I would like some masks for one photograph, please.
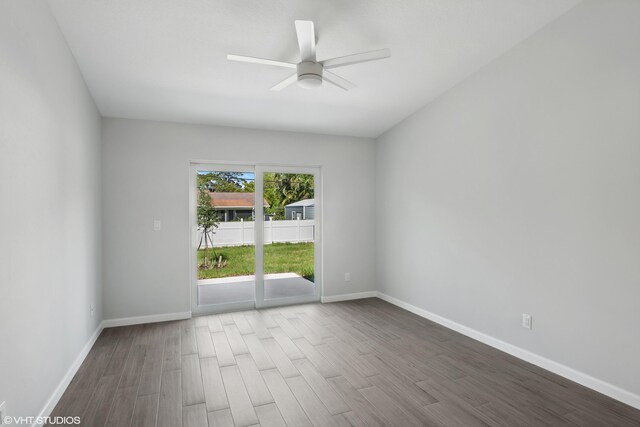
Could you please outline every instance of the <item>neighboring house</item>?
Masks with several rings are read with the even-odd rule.
[[[219,214],[219,221],[226,222],[243,219],[248,220],[255,220],[254,212],[255,198],[255,193],[227,192],[210,192],[211,204]],[[264,199],[263,201],[265,210],[269,205]]]
[[[285,212],[285,220],[293,220],[297,219],[308,220],[314,219],[315,213],[315,203],[314,199],[305,199],[300,201],[289,204],[284,206]]]

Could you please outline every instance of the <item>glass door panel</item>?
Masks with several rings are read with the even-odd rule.
[[[239,309],[251,308],[255,306],[255,175],[253,168],[233,168],[228,166],[200,165],[195,168],[195,210],[196,232],[194,241],[197,277],[193,296],[195,300],[193,305],[195,313],[209,313]]]
[[[320,258],[318,252],[319,199],[317,193],[319,170],[310,168],[272,168],[264,167],[256,171],[260,178],[264,206],[262,220],[255,223],[259,226],[262,221],[260,239],[263,243],[260,258],[261,263],[256,268],[262,270],[262,274],[258,276],[258,305],[268,306],[319,300],[319,289],[317,282],[319,263]]]

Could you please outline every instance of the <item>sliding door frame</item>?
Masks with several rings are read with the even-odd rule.
[[[191,309],[193,315],[211,314],[228,311],[234,311],[320,301],[323,289],[322,272],[322,215],[321,166],[296,166],[277,164],[253,163],[225,161],[191,161],[189,168],[189,206],[190,234],[189,238],[190,278],[189,282]],[[204,170],[234,172],[247,172],[254,173],[255,181],[255,212],[254,235],[255,266],[254,270],[255,280],[254,301],[222,304],[198,305],[198,265],[197,252],[198,242],[197,207],[198,192],[197,185],[197,170]],[[263,213],[264,185],[263,179],[265,172],[296,173],[314,175],[315,228],[314,233],[314,275],[315,291],[313,296],[280,298],[264,301],[264,217]]]

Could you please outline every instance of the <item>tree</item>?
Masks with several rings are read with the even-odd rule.
[[[273,219],[284,219],[284,206],[291,203],[306,199],[310,199],[314,198],[314,176],[310,174],[272,173],[265,173],[264,178],[264,195],[271,207],[266,211],[275,217]]]
[[[198,195],[197,218],[199,228],[202,230],[202,236],[199,243],[198,249],[201,249],[204,239],[204,256],[200,268],[204,269],[208,268],[209,263],[209,249],[209,243],[211,243],[214,259],[218,257],[213,247],[213,243],[209,234],[214,232],[213,230],[218,227],[218,213],[212,203],[209,192],[209,188],[205,185],[199,185],[198,189],[199,193]]]

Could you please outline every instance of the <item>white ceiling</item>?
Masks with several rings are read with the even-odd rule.
[[[102,115],[106,116],[359,136],[376,137],[575,5],[578,0],[235,0],[48,0]],[[387,47],[391,48],[392,58],[331,70],[357,84],[357,89],[347,92],[327,84],[316,90],[305,90],[294,85],[281,92],[273,92],[268,89],[291,73],[289,69],[226,61],[226,53],[233,53],[294,62],[299,60],[294,23],[295,18],[313,20],[316,28],[318,60]]]

